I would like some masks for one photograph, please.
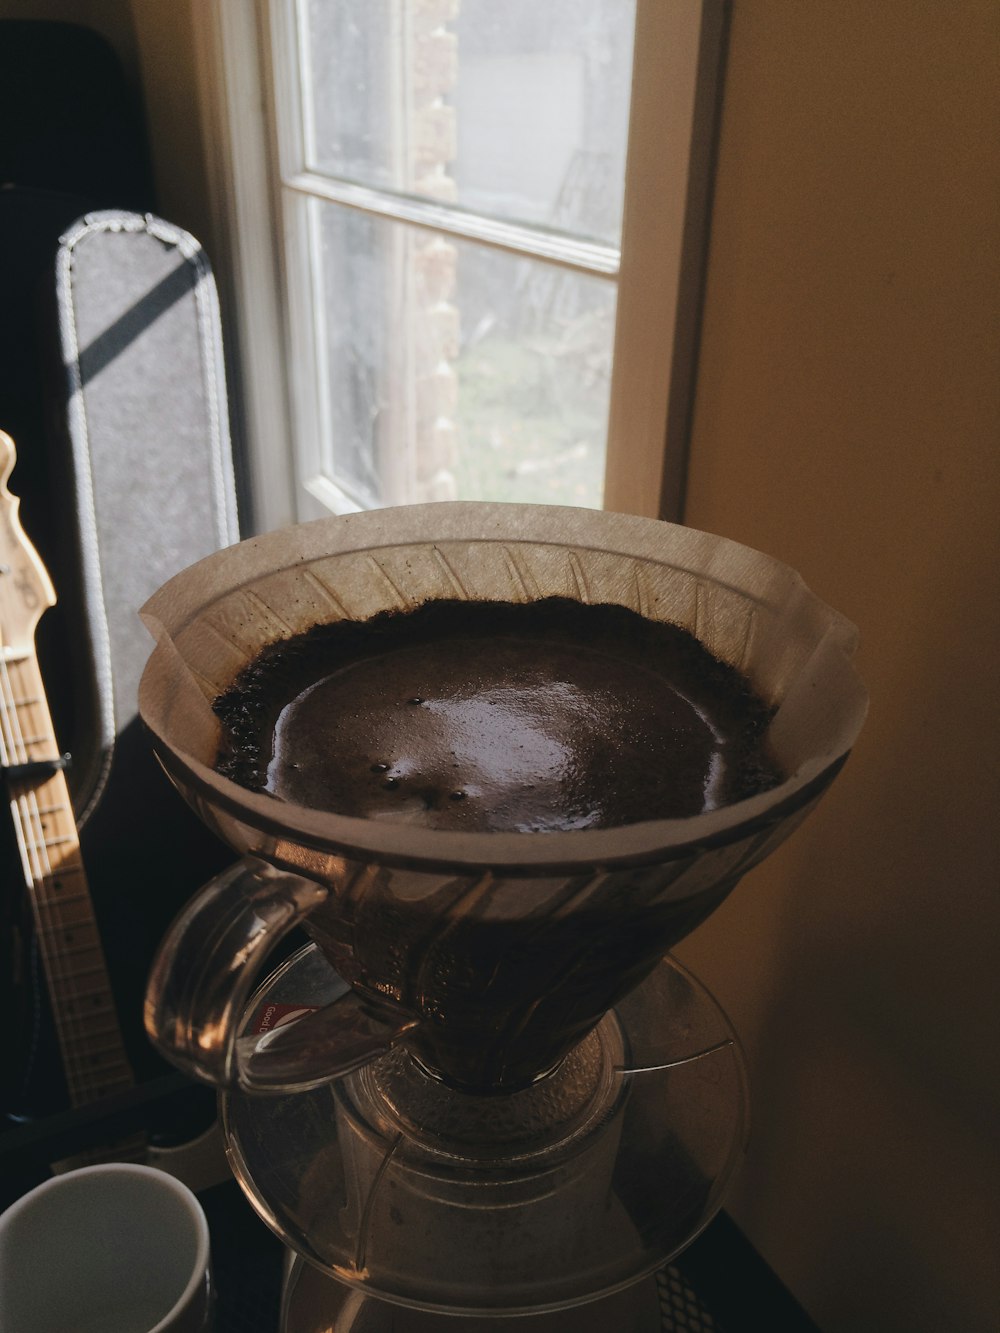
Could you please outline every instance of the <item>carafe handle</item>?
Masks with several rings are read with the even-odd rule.
[[[218,1087],[272,1093],[296,1091],[320,1085],[365,1064],[415,1026],[417,1020],[404,1011],[377,1006],[349,988],[332,1003],[296,1021],[264,1033],[239,1036],[240,1023],[262,965],[279,941],[328,896],[323,885],[278,870],[255,858],[245,858],[207,883],[178,916],[158,948],[147,987],[144,1016],[149,1039],[168,1060],[195,1078]]]

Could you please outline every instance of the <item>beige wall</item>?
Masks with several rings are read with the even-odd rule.
[[[736,1216],[825,1330],[972,1330],[1000,1328],[996,1259],[1000,1228],[998,1023],[1000,918],[997,565],[1000,494],[996,139],[999,8],[990,0],[736,0],[724,110],[686,520],[781,556],[862,629],[861,669],[872,694],[871,716],[855,753],[821,810],[680,951],[727,1006],[750,1051],[755,1126],[751,1151],[732,1205]]]
[[[985,0],[735,0],[689,488],[688,522],[756,545],[798,567],[815,590],[859,623],[873,712],[854,757],[813,819],[686,944],[681,952],[726,1004],[749,1049],[754,1094],[754,1141],[732,1203],[737,1219],[826,1330],[968,1333],[995,1328],[998,1173],[996,1164],[998,957],[997,587],[998,441],[996,262],[997,168],[987,143],[996,112],[997,5]],[[210,232],[205,163],[196,116],[192,0],[0,0],[0,14],[77,18],[107,32],[145,88],[162,212],[220,249]]]
[[[197,69],[195,58],[195,13],[208,0],[129,0],[137,38],[140,67],[152,150],[154,177],[159,210],[168,220],[191,231],[205,246],[211,258],[218,254],[224,242],[213,235],[206,152],[199,112]]]

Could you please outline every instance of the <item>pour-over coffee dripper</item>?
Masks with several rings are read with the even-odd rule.
[[[616,1291],[659,1264],[709,1220],[741,1145],[745,1116],[742,1067],[732,1030],[696,981],[663,957],[809,812],[844,761],[864,717],[866,695],[850,664],[856,632],[783,565],[726,540],[650,520],[550,507],[460,504],[411,507],[323,520],[238,544],[177,575],[142,612],[158,641],[141,683],[140,709],[164,768],[206,822],[246,859],[198,895],[165,939],[148,988],[147,1030],[168,1057],[200,1078],[235,1090],[225,1103],[231,1160],[257,1210],[301,1255],[341,1280],[396,1301],[442,1310],[542,1310]],[[551,596],[618,604],[688,629],[716,656],[741,668],[774,711],[768,743],[788,779],[770,792],[696,817],[559,833],[458,833],[359,819],[283,803],[237,786],[214,771],[220,728],[210,705],[264,645],[330,619],[360,619],[442,598],[525,602]],[[296,923],[313,939],[248,1001],[263,959]]]

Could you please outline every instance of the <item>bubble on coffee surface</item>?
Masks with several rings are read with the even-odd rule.
[[[717,661],[685,631],[646,620],[625,608],[548,599],[528,604],[437,602],[408,613],[387,613],[368,622],[339,622],[266,649],[216,704],[226,735],[218,766],[226,775],[286,801],[349,815],[446,829],[544,831],[616,826],[653,818],[690,816],[772,785],[781,778],[760,749],[768,711],[737,672]]]

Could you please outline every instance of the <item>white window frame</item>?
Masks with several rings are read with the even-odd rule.
[[[720,104],[729,0],[637,0],[632,91],[605,476],[604,508],[676,520],[682,517],[686,459],[691,423],[714,154]],[[256,532],[351,507],[333,484],[317,472],[297,478],[295,451],[318,459],[317,361],[313,355],[288,356],[290,321],[305,318],[311,295],[284,264],[284,245],[292,211],[282,209],[273,105],[282,91],[271,84],[270,44],[290,39],[271,13],[271,0],[203,0],[194,7],[201,107],[208,159],[215,248],[213,260],[228,316],[226,333],[253,503],[247,527]],[[373,194],[354,187],[329,187],[340,201],[369,209],[377,204]],[[447,219],[437,205],[412,203],[413,222],[433,226]],[[503,245],[502,231],[483,222],[479,240]],[[594,247],[586,262],[608,263],[607,247]]]

